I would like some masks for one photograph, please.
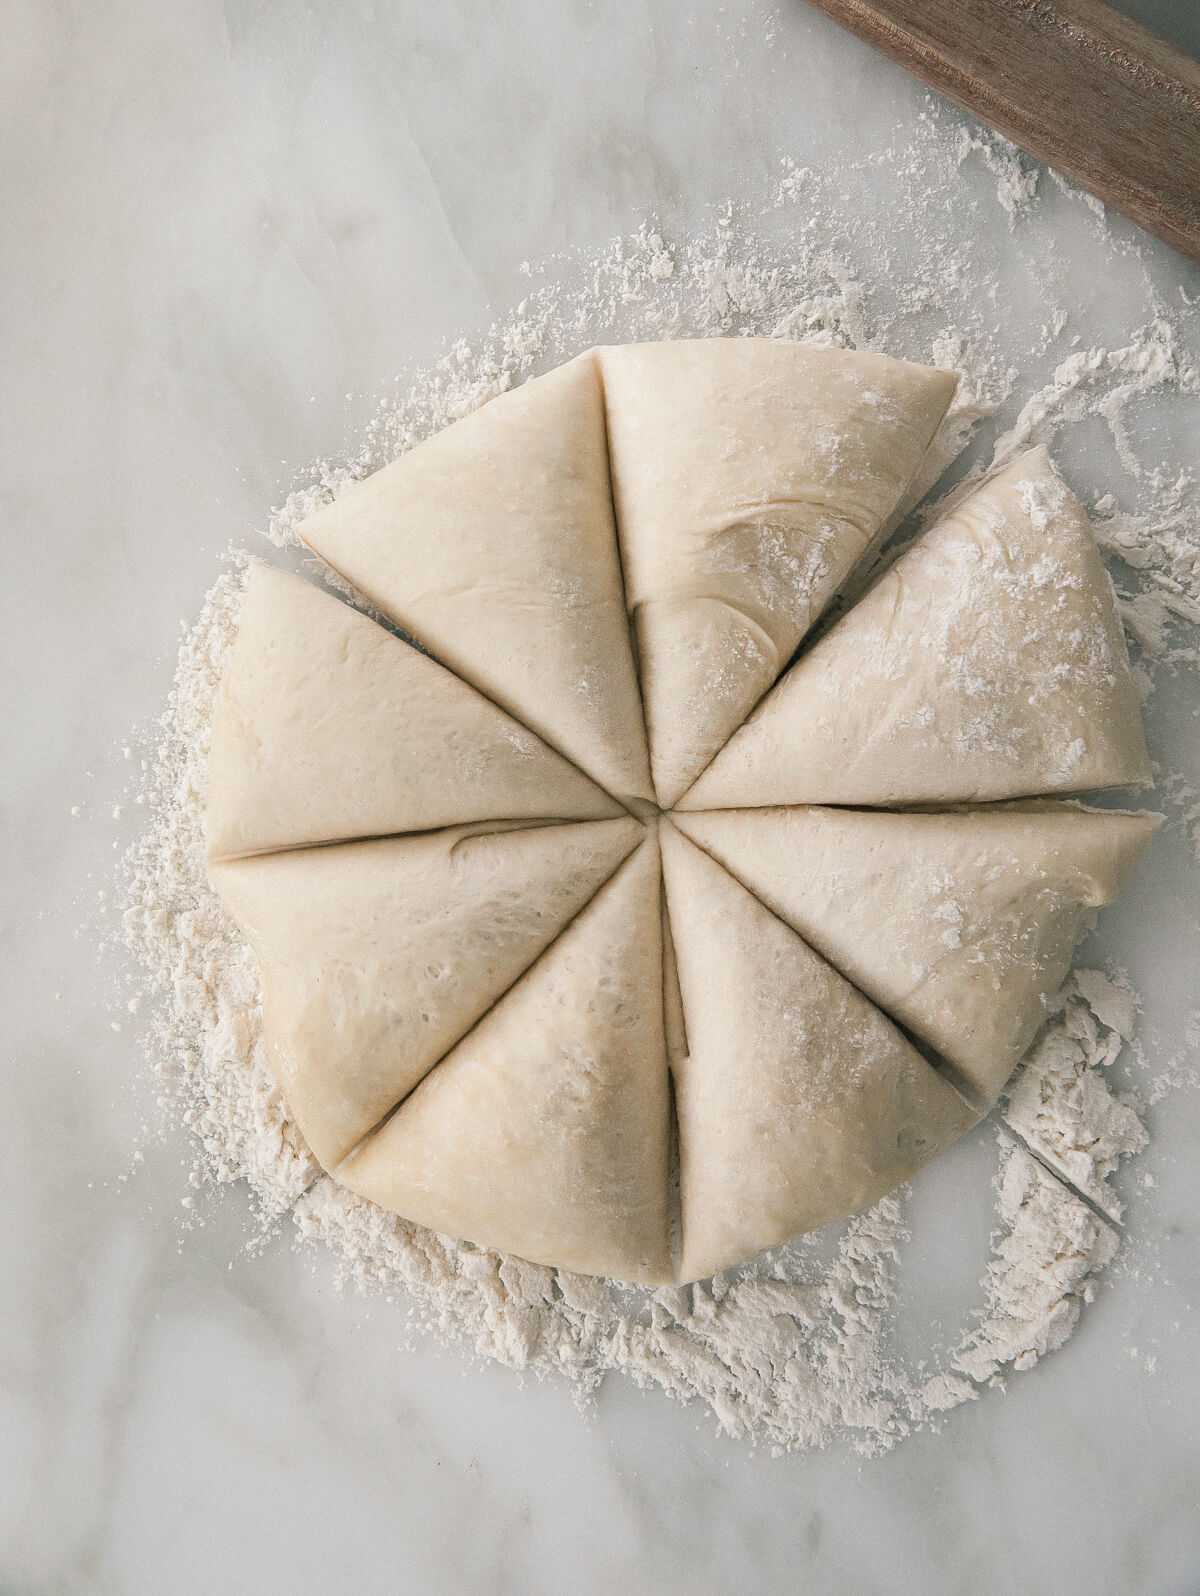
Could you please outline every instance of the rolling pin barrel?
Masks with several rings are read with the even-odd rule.
[[[1200,63],[1099,0],[810,0],[820,10],[1006,136],[1193,260],[1200,263]]]

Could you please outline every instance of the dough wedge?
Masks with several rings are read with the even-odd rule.
[[[461,679],[352,608],[289,573],[258,563],[249,575],[237,640],[214,706],[206,827],[209,858],[232,857],[320,843],[422,831],[484,820],[549,818],[579,820],[619,817],[623,811],[586,776]]]
[[[699,809],[815,803],[872,806],[990,800],[1147,784],[1150,774],[1137,697],[1113,590],[1082,507],[1038,447],[992,478],[919,537],[856,605],[792,667],[689,791],[679,807]]]
[[[599,350],[608,423],[613,487],[629,611],[635,627],[654,781],[660,806],[672,806],[783,670],[796,647],[869,545],[914,476],[955,390],[953,375],[876,355],[768,340],[715,338],[615,346]]]
[[[402,1099],[528,968],[613,873],[645,834],[638,822],[629,819],[521,829],[455,828],[422,836],[357,842],[210,864],[213,884],[256,953],[262,970],[264,1031],[271,1066],[284,1097],[316,1158],[330,1170]]]
[[[663,1039],[659,866],[656,840],[649,836],[522,979],[426,1078],[390,1119],[336,1173],[348,1188],[415,1222],[544,1264],[651,1285],[671,1279],[668,1200],[669,1090]]]
[[[589,353],[491,400],[352,488],[301,523],[303,540],[434,656],[531,729],[618,799],[652,799],[643,723],[626,614],[612,508],[603,404],[594,357]]]
[[[861,1210],[901,1182],[977,1121],[978,1115],[869,1001],[709,856],[666,824],[662,828],[663,865],[683,1002],[688,1054],[674,1065],[679,1134],[683,1253],[678,1278],[684,1282],[706,1277],[820,1225]]]
[[[678,816],[678,826],[878,1006],[958,1070],[981,1105],[993,1103],[1047,1016],[1046,1003],[1069,973],[1074,950],[1095,910],[1114,901],[1127,883],[1162,819],[1157,815],[1094,809],[1063,802],[1032,803],[959,812],[901,813],[814,808],[715,811]]]

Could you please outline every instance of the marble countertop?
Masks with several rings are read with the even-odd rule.
[[[161,1132],[128,1029],[114,1030],[111,971],[89,931],[135,818],[111,819],[123,740],[158,713],[169,689],[181,619],[193,620],[229,541],[251,542],[307,461],[348,446],[393,378],[522,297],[522,261],[599,247],[653,214],[678,238],[731,196],[767,198],[786,158],[822,171],[869,157],[926,114],[925,90],[800,4],[681,8],[630,1],[271,6],[260,0],[121,0],[91,9],[16,0],[0,63],[4,416],[4,862],[0,1130],[9,1203],[0,1238],[0,1588],[23,1596],[243,1592],[647,1592],[1179,1596],[1200,1591],[1200,1372],[1193,1301],[1200,1255],[1199,1093],[1176,1095],[1144,1158],[1160,1189],[1130,1237],[1154,1270],[1113,1270],[1071,1344],[1039,1368],[874,1461],[837,1449],[776,1459],[714,1433],[712,1419],[612,1378],[582,1416],[564,1386],[531,1383],[426,1343],[403,1351],[400,1310],[338,1293],[331,1264],[280,1240],[247,1256],[244,1192],[227,1189],[198,1229],[181,1224],[191,1155],[184,1132]],[[1086,235],[1064,225],[1053,246],[1120,323],[1122,282],[1097,282]],[[1143,267],[1166,297],[1200,293],[1200,272],[1144,237]],[[1169,1005],[1195,969],[1177,949],[1173,975],[1149,1001]]]

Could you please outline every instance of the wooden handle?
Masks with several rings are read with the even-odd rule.
[[[1100,0],[810,0],[816,7],[1033,154],[1196,261],[1200,261],[1200,64]]]

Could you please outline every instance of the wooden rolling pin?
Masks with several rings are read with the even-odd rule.
[[[816,7],[1019,145],[1200,263],[1200,63],[1099,0],[810,0]]]

